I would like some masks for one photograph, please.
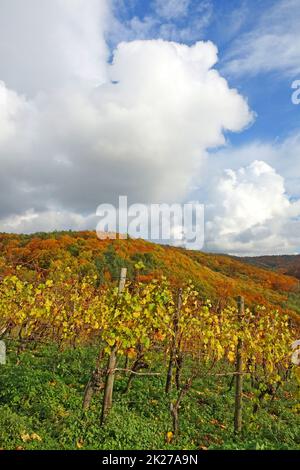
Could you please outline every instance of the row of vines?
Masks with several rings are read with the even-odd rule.
[[[50,279],[40,282],[23,281],[17,274],[3,278],[0,284],[0,339],[12,338],[18,342],[20,355],[27,344],[55,342],[62,348],[74,347],[85,344],[96,344],[100,347],[94,369],[84,391],[83,406],[87,411],[95,393],[103,390],[103,401],[99,419],[102,425],[107,420],[113,401],[114,378],[117,373],[128,375],[127,390],[131,387],[136,375],[143,375],[166,374],[165,394],[169,394],[172,388],[177,389],[177,399],[170,403],[174,435],[178,434],[180,402],[193,386],[195,378],[208,374],[214,376],[229,375],[236,387],[235,430],[240,433],[242,422],[242,394],[243,378],[248,377],[259,392],[259,400],[266,394],[274,394],[280,386],[293,372],[291,362],[291,345],[296,338],[297,332],[286,315],[263,307],[245,308],[241,298],[222,308],[201,297],[199,293],[191,283],[180,289],[174,289],[165,278],[147,283],[136,282],[126,282],[126,270],[122,270],[119,286],[99,287],[96,277],[75,278],[65,273],[56,277],[55,282]],[[154,353],[161,363],[159,368],[152,363]]]

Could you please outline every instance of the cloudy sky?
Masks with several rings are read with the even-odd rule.
[[[116,203],[119,195],[127,195],[132,203],[170,203],[197,200],[205,205],[206,239],[205,249],[240,254],[296,253],[300,250],[300,106],[292,103],[292,83],[300,78],[300,0],[110,0],[0,0],[0,232],[28,232],[67,229],[95,229],[97,206],[102,203]]]

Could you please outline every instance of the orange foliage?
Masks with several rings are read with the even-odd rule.
[[[195,285],[205,297],[217,302],[226,301],[239,295],[244,295],[248,305],[260,304],[269,305],[289,312],[287,301],[289,294],[299,292],[299,281],[294,278],[272,270],[259,267],[245,262],[241,259],[224,255],[211,254],[155,244],[139,239],[99,240],[94,232],[84,231],[82,232],[57,232],[46,234],[24,235],[0,234],[0,278],[13,273],[17,266],[21,266],[24,278],[41,277],[45,278],[49,276],[55,279],[55,271],[68,269],[74,274],[87,273],[101,276],[101,282],[109,282],[116,279],[115,274],[111,272],[110,257],[106,255],[109,249],[118,262],[115,269],[122,263],[126,266],[131,267],[131,276],[136,275],[135,270],[136,257],[140,256],[148,262],[147,266],[138,273],[138,278],[145,283],[164,274],[174,286],[183,286],[191,279]],[[280,259],[280,269],[284,260]]]

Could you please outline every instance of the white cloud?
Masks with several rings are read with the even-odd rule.
[[[213,44],[200,42],[191,47],[158,40],[121,43],[115,52],[113,63],[107,67],[107,75],[114,83],[109,82],[97,87],[92,87],[89,82],[62,83],[64,87],[46,91],[29,101],[2,85],[1,92],[6,104],[0,118],[4,122],[0,135],[0,152],[1,166],[0,183],[4,193],[0,203],[0,217],[22,216],[32,209],[41,214],[58,211],[80,214],[84,217],[94,211],[100,202],[114,202],[119,194],[127,194],[133,202],[180,201],[186,194],[191,178],[200,165],[207,148],[224,144],[224,130],[239,131],[251,121],[252,116],[244,99],[234,90],[230,89],[227,83],[213,67],[217,60],[217,50]]]
[[[3,82],[0,81],[0,145],[5,143],[6,141],[14,139],[18,137],[17,134],[18,128],[22,125],[26,125],[25,118],[26,114],[31,111],[30,105],[26,101],[24,97],[20,96],[12,90],[8,90]]]
[[[287,192],[295,198],[300,198],[300,132],[295,132],[282,141],[277,140],[273,141],[253,141],[242,146],[233,147],[229,145],[213,154],[211,154],[206,166],[207,178],[212,174],[219,174],[227,167],[237,170],[241,166],[248,166],[255,160],[260,160],[264,161],[275,169],[284,179]]]
[[[208,209],[208,221],[206,227],[206,249],[241,254],[284,253],[293,252],[299,248],[300,244],[299,226],[300,208],[300,201],[292,202],[285,191],[284,179],[269,165],[262,161],[256,160],[249,165],[236,171],[228,170],[215,182],[214,189],[211,193],[210,205]]]
[[[13,215],[1,220],[0,223],[0,231],[11,233],[30,233],[37,232],[56,231],[68,229],[76,231],[87,230],[89,229],[94,230],[98,221],[96,216],[93,214],[89,216],[83,216],[77,213],[73,213],[68,211],[58,211],[52,210],[38,213],[33,209],[25,211],[22,215]]]
[[[243,74],[254,75],[261,72],[266,72],[279,71],[286,75],[293,76],[300,73],[300,30],[299,26],[300,22],[300,17],[299,0],[281,0],[276,2],[263,13],[259,16],[254,28],[249,32],[240,35],[233,44],[228,54],[224,69],[227,73],[240,75]]]
[[[106,60],[108,51],[102,34],[105,26],[108,10],[106,0],[28,0],[24,1],[16,0],[1,0],[0,29],[0,80],[4,81],[8,87],[22,93],[33,96],[38,92],[61,87],[67,83],[82,80],[93,83],[102,83],[106,77]]]
[[[25,232],[68,228],[79,229],[96,227],[96,218],[92,215],[101,202],[115,202],[121,194],[129,195],[129,202],[180,202],[188,197],[192,181],[201,180],[200,201],[207,204],[207,249],[238,253],[293,252],[299,248],[299,203],[291,200],[287,193],[299,196],[300,138],[297,134],[280,144],[256,142],[241,149],[226,149],[208,156],[208,150],[225,144],[224,131],[238,132],[251,123],[253,117],[244,98],[239,95],[214,68],[217,61],[217,48],[210,42],[199,42],[191,46],[160,40],[121,42],[114,52],[112,63],[108,64],[104,32],[107,15],[104,1],[91,0],[87,9],[83,0],[63,0],[52,0],[43,11],[38,0],[23,2],[2,0],[7,22],[0,18],[0,182],[1,189],[0,212],[0,230]],[[7,26],[12,24],[16,15],[18,19],[17,35],[13,35]],[[232,169],[223,174],[224,165]],[[15,9],[21,5],[21,14]],[[34,32],[27,36],[32,27]],[[11,53],[21,50],[22,54]]]

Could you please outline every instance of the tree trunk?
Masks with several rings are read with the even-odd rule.
[[[177,308],[174,314],[173,323],[173,328],[174,336],[173,336],[170,350],[170,354],[166,381],[165,392],[167,394],[171,391],[172,381],[173,369],[176,357],[178,329],[179,317],[182,304],[182,289],[179,289],[178,298],[178,303]]]
[[[240,433],[242,429],[242,403],[243,381],[243,377],[242,372],[243,372],[242,349],[243,346],[241,337],[239,338],[237,346],[236,365],[236,377],[235,400],[235,407],[234,426],[234,430],[236,434]],[[238,318],[241,326],[242,321],[244,314],[244,298],[239,296],[238,303]]]
[[[92,383],[92,379],[89,379],[85,388],[83,402],[83,410],[86,411],[89,409],[90,405],[94,392]]]
[[[97,361],[96,363],[96,367],[92,373],[92,374],[86,385],[84,392],[83,403],[83,410],[86,411],[89,409],[91,401],[94,395],[95,391],[95,389],[99,389],[99,384],[97,379],[97,383],[95,383],[95,378],[99,379],[99,370],[101,362],[103,358],[103,349],[101,349],[98,355]]]
[[[107,373],[105,385],[103,401],[101,417],[101,424],[104,424],[108,415],[112,405],[113,391],[114,384],[115,372],[117,357],[117,350],[115,346],[110,355],[107,368]]]
[[[116,365],[117,363],[117,346],[115,345],[112,350],[108,361],[103,399],[101,417],[101,425],[104,424],[108,415],[112,405],[113,393],[114,382]],[[118,292],[119,296],[121,295],[125,287],[127,271],[127,268],[122,268],[120,276]]]
[[[132,372],[130,373],[125,391],[124,392],[125,394],[129,391],[132,381],[134,377],[134,373],[131,373],[133,372],[137,372],[137,371],[145,366],[147,366],[143,361],[144,353],[143,355],[142,346],[140,345],[138,345],[137,350],[138,348],[138,352],[137,357],[133,364],[131,368]]]
[[[192,385],[193,379],[194,378],[190,378],[185,384],[180,391],[180,392],[176,401],[173,405],[173,403],[170,404],[170,411],[172,416],[173,428],[173,434],[175,438],[177,437],[179,430],[179,410],[180,404],[185,395],[187,394]]]
[[[181,389],[180,388],[181,373],[183,362],[183,354],[178,351],[176,355],[176,366],[175,381],[177,390]]]

